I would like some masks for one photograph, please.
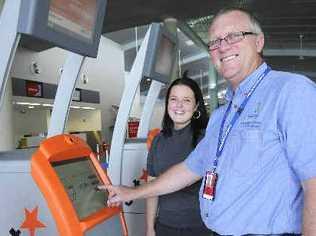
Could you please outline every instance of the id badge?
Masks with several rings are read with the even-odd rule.
[[[209,171],[207,171],[205,177],[205,179],[203,193],[202,197],[209,200],[214,200],[215,196],[216,184],[218,176],[217,173]]]

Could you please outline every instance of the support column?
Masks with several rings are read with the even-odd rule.
[[[2,38],[6,38],[0,44],[0,110],[0,151],[14,150],[14,139],[12,119],[12,88],[10,76],[11,67],[13,62],[20,36],[17,32],[18,19],[21,0],[9,1],[10,0],[4,1],[0,1],[0,34]]]
[[[210,107],[210,114],[219,106],[218,102],[218,98],[217,94],[218,92],[217,79],[217,73],[213,65],[210,60],[209,65],[209,82],[208,91],[209,97],[208,101],[207,101]]]
[[[168,31],[175,35],[176,38],[177,36],[177,19],[173,18],[167,18],[164,20],[164,24]],[[171,82],[180,76],[177,75],[179,74],[178,65],[179,60],[178,55],[175,60],[177,61],[174,64],[173,70],[171,75],[170,82]]]

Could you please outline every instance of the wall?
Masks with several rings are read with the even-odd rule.
[[[102,122],[102,133],[107,141],[111,138],[111,133],[109,127],[113,125],[114,115],[112,109],[112,104],[119,104],[124,85],[124,58],[123,51],[119,45],[108,39],[101,37],[98,54],[97,58],[87,58],[84,63],[82,71],[89,83],[84,84],[82,80],[78,80],[77,87],[86,89],[95,90],[100,92],[100,102]],[[12,77],[16,77],[18,78],[57,84],[60,77],[60,71],[67,56],[65,50],[58,48],[54,48],[41,52],[35,52],[28,50],[19,48],[14,61],[12,69]],[[38,75],[31,72],[30,66],[33,62],[37,62],[41,73]]]
[[[0,149],[1,151],[5,151],[14,149],[14,137],[13,133],[12,114],[12,100],[11,102],[12,94],[11,81],[10,79],[7,83],[6,90],[3,98],[2,105],[0,111],[0,135],[1,133],[0,142]]]
[[[99,110],[82,110],[72,109],[71,108],[68,122],[66,126],[66,131],[69,132],[91,131],[97,131],[101,130],[101,123],[98,122],[101,120],[101,111]]]
[[[160,100],[156,101],[153,111],[153,113],[151,118],[150,125],[149,129],[157,128],[161,128],[161,124],[164,112],[164,100]],[[130,112],[130,117],[140,118],[143,110],[143,107],[146,97],[140,95],[139,87],[138,86],[138,91],[134,99],[133,105]],[[127,77],[129,73],[130,72],[125,72],[125,80],[129,77]]]
[[[13,111],[14,131],[15,135],[19,137],[25,135],[25,134],[30,135],[37,135],[41,133],[43,133],[47,131],[47,118],[49,111],[50,110],[42,109],[26,109],[22,107],[14,107]]]

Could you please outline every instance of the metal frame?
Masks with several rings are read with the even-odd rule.
[[[150,27],[146,34],[146,35],[139,50],[129,75],[127,75],[126,82],[120,104],[114,128],[112,140],[110,156],[109,161],[109,175],[111,180],[113,184],[121,184],[122,178],[121,174],[122,166],[122,157],[124,142],[126,135],[126,130],[129,114],[132,107],[135,96],[137,92],[138,87],[142,78],[142,74],[145,61],[145,55],[147,50],[149,38],[151,27]]]
[[[19,12],[21,0],[8,0],[4,2],[2,11],[0,17],[0,35],[5,35],[6,36],[5,40],[2,40],[0,47],[0,56],[1,54],[0,61],[0,109],[2,108],[4,95],[12,64],[21,35],[17,33],[17,29],[19,17]]]
[[[74,91],[76,83],[79,77],[81,70],[85,57],[69,51],[63,70],[58,86],[57,91],[55,97],[54,104],[53,108],[47,137],[49,137],[63,133],[65,128],[66,123],[68,119],[70,104],[72,100],[72,95]]]
[[[139,138],[147,138],[148,133],[151,119],[153,114],[154,106],[157,100],[162,87],[163,83],[153,80],[151,83],[145,102],[143,111],[140,120],[137,136]]]

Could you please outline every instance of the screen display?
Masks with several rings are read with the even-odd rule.
[[[86,41],[92,41],[95,29],[96,18],[97,14],[97,0],[50,0],[48,19],[48,26],[56,30],[70,35],[71,36],[79,36]]]
[[[172,58],[174,47],[175,49],[175,44],[168,39],[168,38],[163,35],[162,35],[158,49],[157,53],[157,57],[155,65],[155,72],[160,74],[168,76],[170,75],[173,63],[173,56]]]
[[[64,161],[52,163],[53,168],[54,168],[70,198],[80,220],[92,214],[105,207],[107,201],[108,193],[103,191],[98,191],[96,187],[102,183],[90,159],[85,157]]]

